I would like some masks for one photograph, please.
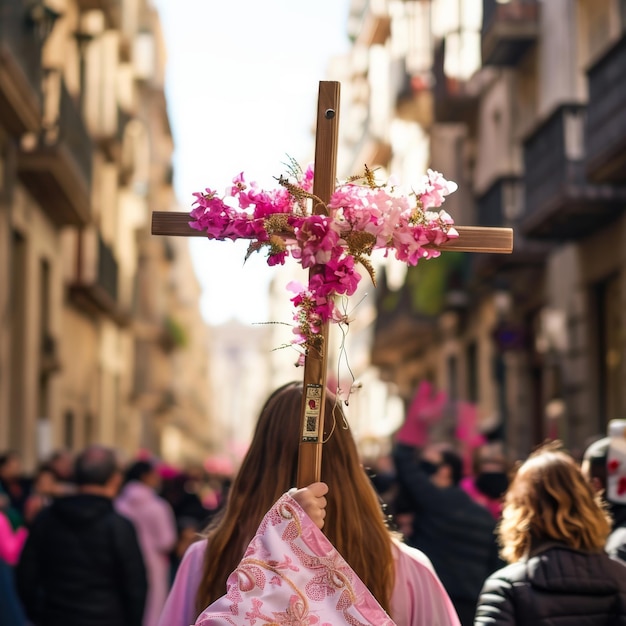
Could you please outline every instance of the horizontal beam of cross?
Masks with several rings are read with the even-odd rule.
[[[511,253],[513,249],[513,232],[511,228],[491,227],[459,226],[453,226],[459,234],[459,238],[454,238],[433,247],[439,250],[482,253]],[[206,233],[194,229],[189,226],[191,219],[189,213],[181,212],[153,211],[152,216],[151,234],[156,235],[198,237],[207,237]]]

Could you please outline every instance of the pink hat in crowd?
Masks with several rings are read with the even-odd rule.
[[[220,476],[229,477],[234,475],[235,469],[233,461],[231,457],[226,455],[214,455],[206,458],[203,464],[205,471],[209,474]]]

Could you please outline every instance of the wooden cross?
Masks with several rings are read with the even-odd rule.
[[[326,396],[327,358],[325,347],[328,342],[329,323],[325,322],[321,329],[322,340],[318,348],[310,345],[306,351],[304,369],[304,389],[300,420],[301,420],[297,486],[302,487],[320,480],[324,426],[324,409]],[[324,214],[335,188],[337,160],[340,88],[340,82],[322,80],[319,84],[314,170],[313,195],[322,200],[313,207],[313,213]],[[451,239],[436,248],[462,252],[511,253],[513,245],[513,234],[511,228],[491,228],[454,225],[460,237]],[[189,214],[184,212],[156,212],[152,214],[152,234],[175,236],[206,236],[204,232],[192,229],[189,225]],[[318,265],[309,269],[309,278],[321,271],[324,267]]]

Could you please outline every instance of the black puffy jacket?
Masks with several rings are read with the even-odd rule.
[[[399,443],[394,446],[393,453],[398,482],[406,499],[407,509],[414,513],[413,532],[406,542],[423,551],[430,559],[442,583],[454,603],[462,601],[475,605],[482,585],[488,575],[504,564],[498,557],[498,548],[494,532],[496,522],[486,508],[476,503],[462,488],[455,486],[440,488],[435,486],[427,475],[421,471],[416,461],[414,448]]]
[[[495,572],[486,580],[481,593],[474,622],[475,626],[626,626],[626,567],[603,553],[591,553],[574,550],[558,544],[550,544],[537,551],[526,561],[517,562]]]
[[[34,624],[45,626],[141,626],[147,588],[146,571],[134,527],[130,521],[116,512],[110,499],[102,496],[82,494],[59,498],[36,518],[22,553],[16,572],[17,587],[28,616]]]

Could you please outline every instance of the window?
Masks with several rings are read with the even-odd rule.
[[[613,419],[623,419],[626,414],[626,404],[624,400],[623,388],[626,377],[626,368],[623,357],[624,349],[623,339],[621,339],[622,319],[622,311],[620,305],[621,293],[619,276],[615,275],[607,280],[599,283],[596,288],[598,344],[598,392],[599,410],[601,422],[599,426],[603,433],[606,429],[607,422]]]
[[[65,411],[63,422],[63,433],[64,447],[69,450],[73,450],[75,439],[75,431],[74,429],[75,425],[75,421],[74,414],[71,410]]]

